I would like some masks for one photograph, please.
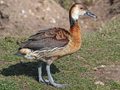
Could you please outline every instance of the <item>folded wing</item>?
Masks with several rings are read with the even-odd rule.
[[[41,30],[37,33],[29,37],[31,38],[29,40],[24,42],[20,44],[20,49],[23,48],[28,48],[33,50],[37,50],[49,48],[62,47],[63,47],[68,44],[69,41],[68,38],[70,35],[70,33],[66,30],[62,28],[58,28],[54,27],[56,28],[45,29],[47,30]]]

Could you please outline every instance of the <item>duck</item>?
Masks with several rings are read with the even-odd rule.
[[[55,82],[50,72],[50,66],[54,61],[67,55],[69,55],[76,52],[80,49],[82,41],[81,38],[81,30],[78,22],[79,16],[83,16],[84,15],[89,16],[93,18],[97,18],[97,16],[91,13],[85,5],[81,3],[75,3],[71,8],[69,11],[69,15],[70,29],[68,30],[65,29],[60,27],[55,27],[43,30],[38,31],[36,34],[31,35],[27,41],[22,42],[19,46],[18,52],[16,53],[15,54],[15,55],[22,56],[27,59],[38,60],[40,62],[38,68],[38,72],[39,82],[47,83],[48,84],[52,85],[56,87],[64,87],[68,85],[69,84],[59,84],[55,83]],[[44,79],[42,75],[42,63],[45,62],[46,64],[46,69],[48,76],[48,80],[44,80]]]

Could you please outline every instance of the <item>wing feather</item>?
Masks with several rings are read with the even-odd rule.
[[[35,34],[31,36],[30,35],[30,39],[20,44],[20,48],[29,48],[35,50],[37,50],[45,48],[51,48],[58,47],[62,47],[68,44],[69,40],[68,38],[70,35],[70,33],[66,30],[62,28],[58,28],[54,27],[56,28],[45,29],[47,30],[43,30],[37,31],[39,32]]]

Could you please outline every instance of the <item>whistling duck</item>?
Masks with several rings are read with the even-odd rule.
[[[44,30],[37,31],[39,32],[35,34],[31,36],[30,35],[30,39],[20,44],[20,47],[17,53],[14,55],[23,56],[27,59],[32,59],[41,61],[40,62],[38,69],[39,81],[39,82],[41,81],[43,82],[52,84],[53,86],[60,87],[67,86],[67,84],[56,84],[53,79],[50,73],[50,66],[53,62],[54,61],[66,55],[68,55],[78,51],[81,45],[81,31],[80,27],[78,23],[79,16],[84,15],[91,16],[89,17],[97,18],[97,16],[93,14],[88,10],[86,6],[80,3],[75,3],[71,8],[69,12],[70,28],[69,30],[66,30],[62,28],[58,28],[56,27]],[[46,62],[47,63],[46,68],[49,80],[44,80],[42,74],[42,62]]]

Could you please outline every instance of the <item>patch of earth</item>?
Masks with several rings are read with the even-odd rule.
[[[1,67],[5,64],[6,60],[0,60],[0,67]]]
[[[4,0],[0,1],[0,33],[0,37],[4,37],[9,35],[12,36],[24,36],[33,34],[40,30],[49,28],[54,27],[62,27],[67,29],[69,28],[69,24],[68,13],[58,4],[53,0],[30,0],[26,2],[22,0]]]
[[[111,66],[103,66],[97,67],[95,68],[94,77],[99,80],[103,82],[111,81],[112,80],[116,82],[120,83],[120,66],[117,66],[113,65]]]

